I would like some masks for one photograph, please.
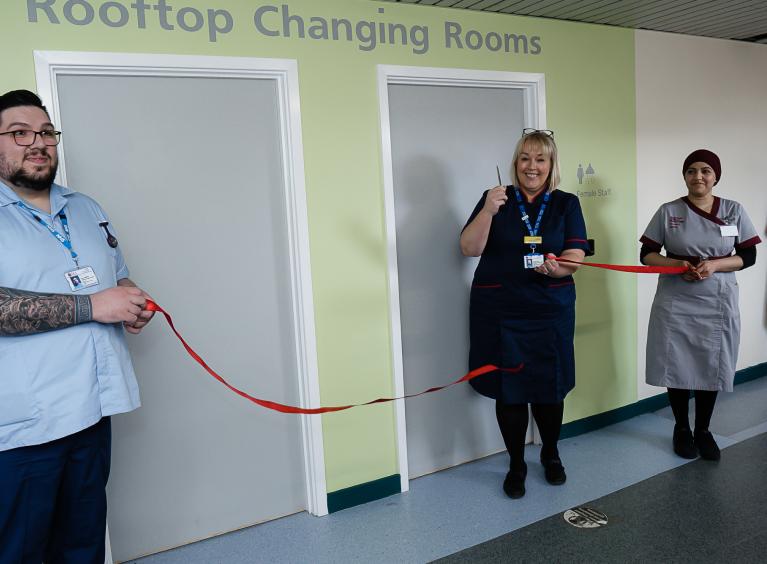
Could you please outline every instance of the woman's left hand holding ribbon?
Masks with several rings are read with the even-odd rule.
[[[539,273],[547,276],[554,277],[558,277],[556,273],[559,269],[559,264],[556,259],[555,255],[549,253],[546,257],[543,263],[535,268],[534,270]]]
[[[535,268],[535,272],[554,278],[561,278],[573,274],[578,268],[585,255],[584,251],[577,249],[568,249],[563,252],[561,257],[558,257],[552,253],[547,254],[543,264]],[[562,258],[565,262],[560,262]]]

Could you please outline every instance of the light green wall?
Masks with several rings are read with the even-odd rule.
[[[426,54],[415,55],[410,46],[380,45],[370,53],[359,50],[355,43],[264,37],[253,27],[253,11],[268,1],[170,0],[170,6],[230,10],[235,22],[234,30],[211,43],[205,30],[194,33],[160,30],[155,14],[147,13],[147,29],[137,29],[134,18],[123,28],[110,28],[97,21],[87,26],[74,26],[62,18],[61,24],[27,23],[27,0],[4,0],[0,12],[4,30],[0,41],[3,57],[0,90],[35,88],[32,50],[139,52],[289,58],[298,60],[322,404],[356,402],[392,394],[392,365],[389,339],[386,258],[376,64],[386,64],[546,73],[548,127],[554,129],[560,149],[565,191],[610,189],[609,197],[581,197],[591,237],[595,237],[599,262],[636,263],[635,202],[634,42],[631,30],[368,0],[286,0],[292,14],[319,16],[430,26],[430,48]],[[633,402],[636,398],[636,284],[630,275],[583,269],[578,275],[578,312],[577,335],[578,385],[567,401],[567,420],[576,419]],[[397,473],[395,425],[391,405],[378,405],[323,417],[328,492]],[[444,47],[442,29],[446,19],[483,32],[507,32],[541,36],[542,51],[538,56]],[[594,184],[578,186],[575,172],[580,162],[585,168],[590,160],[596,172]],[[57,0],[53,8],[61,19],[63,0]],[[510,151],[519,132],[509,132]],[[88,0],[97,9],[104,0]]]

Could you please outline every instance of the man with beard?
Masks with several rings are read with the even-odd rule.
[[[109,472],[111,440],[110,416],[139,407],[138,389],[123,332],[139,333],[153,315],[143,309],[149,296],[130,281],[124,259],[102,208],[91,198],[54,183],[58,163],[57,146],[60,137],[40,99],[32,92],[20,90],[0,95],[0,485],[0,562],[54,562],[103,563],[105,558],[106,484]]]

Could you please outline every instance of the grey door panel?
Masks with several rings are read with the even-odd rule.
[[[287,403],[298,403],[298,377],[296,364],[277,85],[275,80],[191,77],[65,75],[57,79],[68,185],[95,198],[107,210],[134,280],[170,312],[187,340],[228,380],[256,396]],[[114,417],[112,469],[108,492],[111,541],[115,560],[124,560],[303,510],[306,506],[300,419],[266,411],[243,400],[213,380],[187,356],[159,316],[139,337],[128,336],[144,405],[133,413]]]
[[[519,90],[497,88],[403,85],[396,84],[388,86],[396,222],[397,256],[404,377],[406,394],[451,381],[466,372],[469,346],[468,327],[469,287],[478,260],[462,257],[459,245],[460,230],[485,189],[497,185],[496,164],[500,167],[504,183],[510,183],[510,166],[514,145],[520,136],[524,119],[523,93]],[[495,419],[493,402],[476,394],[468,385],[459,385],[440,393],[407,401],[406,412],[409,478],[415,477],[481,457],[504,449]]]

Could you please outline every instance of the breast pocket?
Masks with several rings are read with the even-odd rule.
[[[76,243],[76,250],[79,255],[79,265],[84,266],[90,266],[94,271],[100,284],[94,287],[96,291],[112,287],[116,284],[116,274],[120,267],[118,250],[108,244],[106,232],[99,225],[98,221],[93,220],[87,228],[78,233],[79,237]]]

